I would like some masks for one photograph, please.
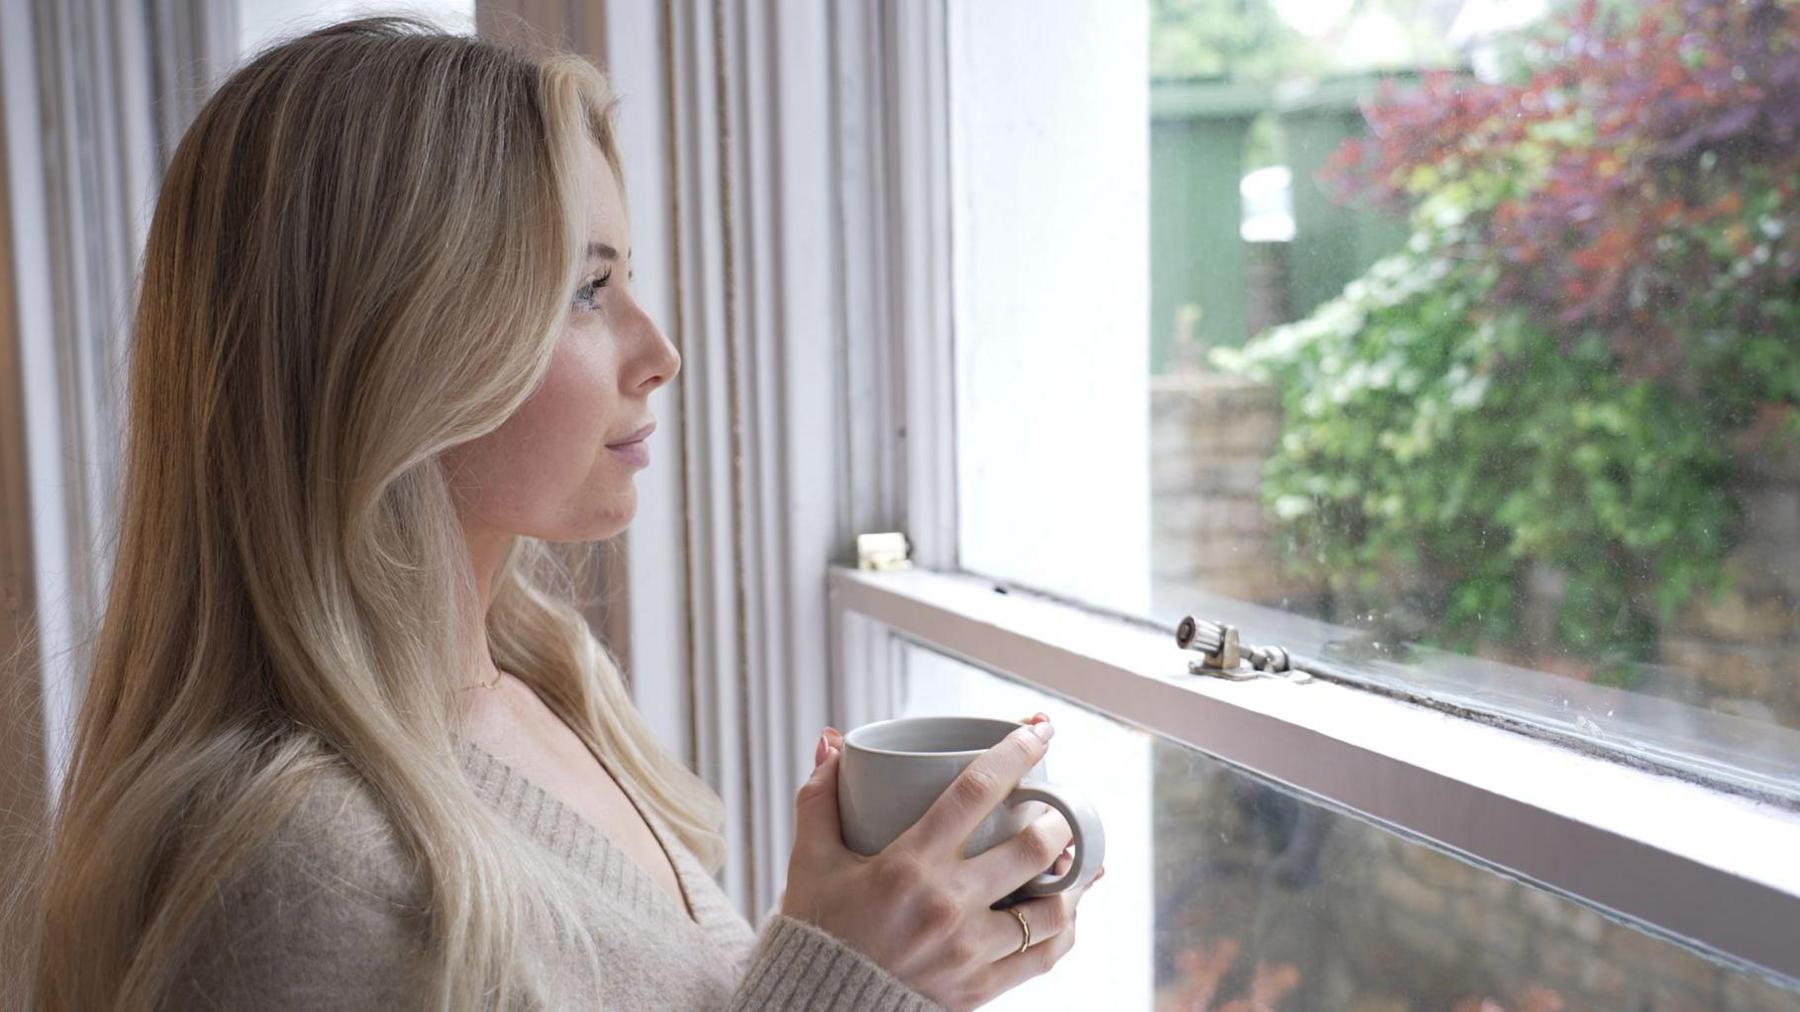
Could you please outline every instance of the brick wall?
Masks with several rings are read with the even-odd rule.
[[[1281,409],[1273,388],[1238,377],[1195,373],[1153,378],[1151,396],[1153,575],[1159,580],[1214,589],[1244,600],[1280,606],[1324,618],[1317,585],[1281,571],[1280,536],[1259,497],[1261,467],[1280,439]],[[1661,664],[1644,668],[1637,690],[1755,719],[1800,728],[1800,447],[1785,452],[1743,451],[1742,485],[1736,493],[1745,513],[1739,544],[1727,561],[1734,585],[1717,598],[1694,602],[1665,628],[1659,646]],[[1526,622],[1548,626],[1558,585],[1553,574],[1542,574],[1527,587]],[[1508,651],[1502,660],[1547,670],[1564,670],[1563,659],[1551,654],[1535,658]]]
[[[1318,589],[1277,571],[1277,538],[1260,499],[1261,469],[1280,436],[1281,408],[1273,388],[1239,378],[1208,373],[1152,377],[1151,398],[1152,561],[1154,579],[1216,589],[1256,603],[1276,604],[1314,597]]]
[[[1159,1012],[1225,1009],[1262,982],[1271,1012],[1329,1009],[1345,1012],[1796,1012],[1800,995],[1609,918],[1572,901],[1473,865],[1355,818],[1311,805],[1275,787],[1174,746],[1162,746],[1155,752],[1154,879],[1158,888],[1157,947]]]
[[[1703,704],[1749,717],[1800,727],[1800,448],[1789,446],[1782,451],[1748,450],[1741,452],[1743,482],[1737,494],[1745,509],[1741,542],[1727,562],[1735,584],[1717,599],[1696,603],[1665,630],[1658,647],[1669,670],[1663,678],[1684,677],[1699,681],[1691,690]],[[1664,684],[1646,688],[1679,691],[1682,686]]]

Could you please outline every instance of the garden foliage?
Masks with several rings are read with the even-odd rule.
[[[1605,5],[1590,0],[1563,14],[1523,46],[1519,73],[1494,83],[1441,72],[1385,91],[1367,110],[1370,133],[1340,149],[1322,180],[1341,198],[1409,213],[1412,241],[1306,318],[1214,355],[1218,364],[1276,382],[1287,410],[1283,439],[1265,474],[1265,496],[1295,539],[1294,563],[1323,579],[1354,608],[1413,608],[1442,644],[1466,647],[1478,641],[1614,661],[1652,658],[1658,627],[1694,594],[1720,586],[1739,522],[1738,487],[1747,461],[1800,433],[1800,12],[1789,0],[1665,0]],[[1555,643],[1534,643],[1521,619],[1528,587],[1553,588]]]

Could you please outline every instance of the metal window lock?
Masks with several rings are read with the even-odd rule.
[[[1311,681],[1311,677],[1307,672],[1293,667],[1288,650],[1279,646],[1244,645],[1236,626],[1183,616],[1175,631],[1177,644],[1181,649],[1198,651],[1202,658],[1188,662],[1190,673],[1237,680],[1267,676],[1282,677],[1295,682]]]

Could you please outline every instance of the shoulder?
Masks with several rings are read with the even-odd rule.
[[[228,872],[201,913],[175,975],[172,1007],[221,1008],[391,1008],[418,997],[416,976],[423,966],[426,932],[420,883],[391,823],[367,785],[347,770],[332,769],[310,776],[299,798],[272,831]]]
[[[405,909],[415,908],[423,902],[422,882],[393,822],[368,784],[348,769],[334,766],[318,771],[303,788],[300,797],[243,869],[244,885],[259,888],[277,887],[320,893],[331,897]]]

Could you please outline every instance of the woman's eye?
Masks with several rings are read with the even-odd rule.
[[[611,277],[610,271],[583,284],[576,290],[574,304],[578,308],[591,311],[598,309],[597,300],[600,288],[605,288]]]

